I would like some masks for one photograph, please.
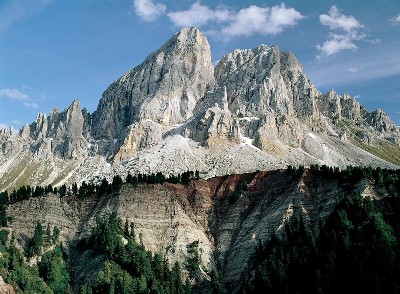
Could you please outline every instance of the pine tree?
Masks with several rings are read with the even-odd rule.
[[[34,231],[34,235],[31,240],[29,246],[29,251],[28,253],[30,257],[34,256],[36,254],[40,254],[42,249],[43,243],[43,230],[42,226],[40,222],[39,221]]]

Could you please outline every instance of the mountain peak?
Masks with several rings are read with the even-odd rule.
[[[184,28],[175,34],[161,47],[155,52],[149,55],[144,63],[148,60],[152,60],[156,56],[157,56],[161,53],[167,53],[174,55],[178,55],[190,53],[195,53],[199,51],[205,51],[209,54],[211,59],[211,53],[210,46],[207,39],[198,28],[194,27],[188,27]]]
[[[187,27],[182,29],[174,35],[182,42],[188,41],[192,42],[192,41],[197,39],[197,35],[198,36],[205,38],[201,31],[196,27]]]
[[[206,37],[196,28],[185,28],[173,36],[157,51],[149,55],[143,63],[125,74],[105,91],[97,109],[93,116],[95,126],[94,133],[95,138],[103,138],[116,139],[125,134],[126,127],[134,123],[148,119],[163,125],[172,125],[182,123],[192,115],[196,104],[214,84],[214,68],[211,62],[211,51]]]

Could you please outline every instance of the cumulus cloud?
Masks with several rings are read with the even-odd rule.
[[[333,5],[328,13],[329,14],[323,14],[319,17],[321,24],[326,25],[324,26],[329,26],[331,30],[340,29],[341,29],[347,32],[352,32],[359,29],[364,27],[357,19],[352,16],[348,16],[341,14],[337,7]]]
[[[231,18],[229,11],[225,8],[218,8],[213,10],[207,6],[203,5],[198,1],[191,5],[191,7],[187,10],[173,12],[169,12],[168,16],[173,24],[179,27],[198,26],[202,26],[206,24],[210,21],[226,21]]]
[[[349,49],[353,49],[354,50],[358,48],[354,43],[351,37],[345,35],[331,34],[330,38],[321,45],[319,43],[316,48],[324,55],[329,56],[333,55],[343,50]]]
[[[304,18],[302,14],[293,8],[288,8],[283,4],[270,7],[263,7],[252,5],[235,12],[226,7],[219,6],[213,9],[197,1],[191,5],[190,9],[182,11],[170,12],[168,16],[174,25],[181,27],[192,26],[201,26],[209,24],[211,22],[218,23],[220,26],[219,32],[223,37],[228,38],[239,36],[250,36],[255,34],[272,35],[282,32],[284,28],[296,25],[298,21]]]
[[[165,5],[161,3],[155,3],[151,0],[134,0],[133,3],[134,9],[136,14],[142,19],[147,22],[155,21],[157,19],[162,15],[166,13],[166,9],[167,9],[166,5]]]
[[[0,97],[5,97],[16,100],[24,100],[28,98],[28,95],[27,95],[16,89],[4,88],[2,89],[0,89]]]
[[[366,38],[366,34],[362,33],[361,31],[364,27],[355,17],[342,14],[336,6],[332,6],[328,13],[329,14],[321,14],[319,18],[321,25],[328,26],[331,31],[328,38],[322,45],[318,44],[316,48],[320,53],[316,56],[319,58],[326,56],[330,56],[334,55],[343,50],[355,50],[359,47],[356,45],[356,41],[362,40]],[[334,34],[332,31],[339,32]]]
[[[396,16],[388,20],[394,25],[400,25],[400,14]]]
[[[293,8],[287,8],[283,3],[282,5],[271,7],[261,7],[253,5],[246,8],[242,9],[233,17],[231,22],[222,28],[223,35],[227,37],[242,36],[250,36],[254,34],[273,35],[282,32],[285,27],[296,25],[303,17],[300,12],[297,11]]]

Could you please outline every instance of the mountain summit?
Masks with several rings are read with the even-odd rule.
[[[109,86],[103,94],[96,111],[92,114],[81,108],[78,101],[74,101],[69,108],[61,112],[55,109],[49,115],[39,114],[35,122],[22,128],[18,134],[4,129],[0,131],[0,189],[10,189],[23,185],[60,185],[111,177],[115,174],[162,172],[166,174],[175,174],[190,170],[199,170],[204,177],[227,174],[266,170],[301,164],[306,165],[316,164],[343,167],[350,165],[367,165],[389,168],[397,168],[400,161],[400,131],[381,109],[369,113],[359,102],[347,94],[340,95],[332,90],[325,94],[319,92],[305,74],[302,65],[291,52],[282,52],[275,46],[261,45],[254,49],[237,50],[224,56],[215,68],[211,62],[210,47],[206,38],[197,28],[185,28],[168,40],[159,50],[149,55],[143,63],[124,74]]]
[[[204,96],[205,92],[214,86],[214,70],[211,60],[211,54],[209,45],[206,39],[197,28],[187,28],[176,34],[157,51],[148,56],[142,64],[129,71],[116,81],[105,91],[97,109],[92,116],[93,120],[92,134],[95,139],[111,139],[118,138],[123,135],[127,126],[146,120],[150,120],[163,125],[172,125],[182,123],[192,116],[193,110],[200,99]]]

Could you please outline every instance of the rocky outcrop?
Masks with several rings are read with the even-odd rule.
[[[114,158],[114,162],[120,162],[125,160],[129,158],[139,151],[153,146],[161,141],[162,137],[162,126],[150,120],[145,120],[138,122],[131,125],[127,128],[127,134],[123,137],[125,137],[124,141],[118,151]]]
[[[200,143],[207,148],[212,148],[223,145],[227,143],[240,143],[240,137],[239,120],[229,111],[220,108],[218,106],[207,109],[202,115],[197,116],[188,126],[183,133],[190,138]]]
[[[366,122],[375,130],[382,134],[383,137],[388,140],[396,144],[400,144],[400,133],[399,129],[389,117],[382,109],[378,109],[372,112],[371,112],[366,115]]]
[[[47,155],[51,154],[62,159],[71,159],[79,157],[86,153],[87,146],[90,132],[90,119],[86,109],[81,110],[79,101],[75,100],[69,108],[60,113],[55,108],[48,117],[44,114],[38,114],[36,121],[29,126],[25,126],[21,131],[19,135],[23,138],[29,138],[33,140],[31,147],[33,153],[36,154]]]
[[[1,275],[0,277],[0,293],[3,294],[15,294],[15,292],[13,286],[9,284],[5,283]]]
[[[236,50],[222,58],[215,70],[216,80],[218,85],[226,87],[227,91],[229,107],[231,111],[239,116],[248,117],[260,117],[271,112],[287,114],[289,116],[294,116],[308,122],[317,113],[316,109],[315,98],[319,93],[309,81],[304,74],[302,66],[292,53],[286,52],[280,52],[278,47],[262,45],[252,50]]]
[[[206,39],[197,28],[187,28],[176,34],[157,51],[148,56],[146,60],[139,66],[128,72],[115,82],[105,91],[97,109],[93,115],[93,137],[98,138],[105,138],[110,139],[119,138],[124,132],[126,127],[141,120],[148,119],[164,125],[172,125],[182,123],[192,116],[192,112],[196,105],[197,101],[203,97],[206,91],[212,87],[214,83],[213,69],[209,44]]]

